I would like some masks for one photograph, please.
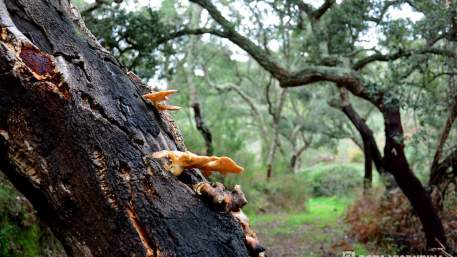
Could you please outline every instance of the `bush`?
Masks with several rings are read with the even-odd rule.
[[[280,212],[287,211],[301,211],[305,209],[305,204],[309,196],[309,187],[303,176],[290,174],[273,177],[268,183],[263,175],[262,177],[257,176],[253,173],[249,174],[246,173],[242,176],[237,178],[231,177],[225,181],[226,186],[230,188],[235,184],[240,184],[249,202],[243,209],[246,213],[250,214]]]
[[[345,219],[351,226],[350,231],[350,235],[361,242],[373,242],[380,252],[388,252],[398,254],[408,254],[425,252],[425,237],[422,230],[422,226],[417,216],[413,214],[411,206],[408,200],[398,188],[386,197],[380,191],[373,195],[360,197],[349,210]],[[448,196],[443,209],[440,214],[447,234],[448,243],[451,253],[456,252],[457,240],[457,211],[455,207],[456,200],[455,196]]]
[[[357,165],[343,164],[333,164],[329,165],[317,165],[303,171],[300,175],[305,176],[311,188],[311,192],[313,196],[339,196],[351,194],[356,188],[360,188],[363,182],[361,167]]]

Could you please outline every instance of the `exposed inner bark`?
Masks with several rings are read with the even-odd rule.
[[[61,242],[70,256],[248,256],[241,227],[229,213],[215,211],[211,204],[202,201],[186,183],[194,184],[204,180],[197,171],[187,171],[179,180],[164,170],[160,163],[145,157],[149,153],[164,150],[185,150],[178,132],[168,114],[156,110],[141,99],[144,90],[133,76],[129,76],[108,53],[101,48],[87,31],[79,18],[67,1],[47,0],[0,0],[0,132],[0,168],[12,182],[30,201]]]

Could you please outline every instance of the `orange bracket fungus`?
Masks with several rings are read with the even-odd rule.
[[[188,151],[184,152],[176,151],[161,151],[153,153],[152,157],[157,159],[164,158],[168,158],[169,164],[165,165],[165,168],[169,171],[175,176],[181,175],[184,169],[199,168],[207,178],[209,176],[214,172],[218,172],[223,175],[230,173],[238,174],[244,171],[244,168],[236,164],[237,163],[230,158],[225,156],[220,157],[214,156],[200,156],[192,153]]]
[[[261,246],[254,231],[250,228],[248,219],[241,209],[247,202],[246,198],[239,185],[235,185],[232,191],[227,191],[222,183],[211,183],[203,179],[201,182],[190,185],[197,194],[210,203],[217,209],[231,214],[239,223],[244,233],[245,243],[251,257],[265,257],[265,248]],[[187,169],[197,168],[201,170],[206,177],[211,175],[214,172],[218,172],[225,176],[228,172],[238,174],[244,171],[242,167],[236,164],[231,158],[224,156],[220,157],[214,156],[200,156],[187,151],[186,152],[176,151],[170,151],[164,150],[152,154],[152,158],[160,159],[165,169],[170,172],[175,176],[179,176]]]
[[[159,111],[168,110],[173,111],[178,110],[182,107],[176,106],[163,104],[161,103],[167,100],[168,100],[168,96],[169,96],[176,93],[178,91],[176,90],[165,90],[163,91],[152,92],[144,95],[143,94],[143,98],[153,103],[153,104]]]
[[[241,191],[241,187],[239,185],[235,185],[234,189],[230,192],[225,190],[224,185],[216,182],[211,184],[207,182],[201,182],[195,185],[194,184],[194,189],[197,194],[202,196],[206,198],[211,202],[221,209],[227,212],[238,211],[247,203],[244,193]]]

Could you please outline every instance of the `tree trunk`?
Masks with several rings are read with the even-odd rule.
[[[209,128],[205,123],[198,98],[197,88],[194,82],[194,69],[196,64],[195,59],[195,50],[198,48],[197,43],[197,36],[190,36],[190,40],[188,46],[187,54],[186,58],[189,65],[186,78],[189,89],[190,95],[190,106],[192,107],[194,114],[194,118],[196,125],[197,130],[198,130],[204,139],[206,151],[206,155],[213,155],[212,134]],[[201,11],[202,11],[201,7],[197,5],[191,5],[191,22],[190,27],[192,28],[197,27],[200,20]]]
[[[305,142],[302,146],[294,151],[290,160],[289,165],[289,169],[291,170],[292,174],[295,174],[297,171],[298,161],[303,152],[308,148],[309,144]]]
[[[430,170],[430,176],[428,185],[431,187],[438,186],[442,183],[445,178],[447,169],[449,168],[450,164],[447,166],[440,163],[442,160],[442,155],[443,149],[451,131],[452,126],[457,118],[457,100],[453,98],[453,102],[451,105],[449,114],[443,127],[443,129],[440,135],[438,143],[432,163]],[[446,159],[442,162],[446,163]],[[450,156],[452,156],[452,152]]]
[[[212,138],[212,134],[209,128],[204,121],[201,111],[200,105],[199,102],[193,102],[191,105],[194,112],[194,117],[196,124],[197,129],[199,130],[205,142],[206,154],[207,156],[213,155],[214,149],[213,151]]]
[[[342,111],[346,115],[357,130],[362,140],[363,151],[364,155],[364,188],[365,192],[368,188],[371,188],[372,182],[372,164],[374,163],[377,171],[381,176],[384,180],[384,184],[388,192],[389,191],[397,187],[397,186],[391,175],[387,173],[382,163],[382,156],[380,152],[375,139],[372,131],[365,122],[356,111],[353,107],[349,100],[349,96],[347,90],[341,88]]]
[[[190,187],[165,171],[159,162],[148,157],[150,153],[162,150],[185,150],[176,128],[167,113],[158,111],[141,100],[142,91],[110,55],[104,51],[87,31],[75,9],[71,8],[68,1],[46,0],[0,0],[0,168],[17,188],[29,199],[40,216],[50,227],[70,256],[248,256],[241,227],[229,213],[216,211],[210,204],[200,200]],[[196,170],[184,172],[189,184],[204,180]]]
[[[401,122],[401,117],[399,109],[394,107],[386,107],[383,111],[385,125],[386,145],[384,149],[384,154],[383,165],[394,177],[399,186],[411,203],[414,210],[421,221],[426,238],[428,249],[435,248],[439,248],[446,245],[446,240],[443,226],[439,217],[435,209],[432,204],[431,200],[421,183],[411,170],[408,163],[404,152],[403,135],[403,130]]]
[[[269,99],[269,85],[266,90],[266,96],[268,100],[269,112],[272,117],[273,123],[273,138],[271,142],[270,147],[268,154],[267,161],[267,168],[266,177],[267,181],[271,179],[272,175],[272,170],[275,157],[276,153],[279,143],[279,124],[283,107],[284,106],[285,98],[287,91],[287,89],[282,88],[279,98],[279,102],[275,108]]]
[[[372,187],[372,165],[372,156],[370,146],[365,144],[365,140],[363,146],[365,159],[364,162],[364,181],[363,185],[364,193],[367,193]]]

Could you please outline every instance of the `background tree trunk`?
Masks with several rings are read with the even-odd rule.
[[[284,106],[285,97],[287,93],[287,89],[281,89],[279,99],[279,103],[274,107],[270,100],[269,91],[271,83],[266,87],[266,96],[268,104],[268,109],[273,121],[273,137],[271,142],[266,164],[267,164],[267,168],[266,177],[267,181],[271,179],[273,171],[273,164],[279,143],[279,123],[281,118],[281,114]]]
[[[382,176],[384,180],[384,184],[388,192],[392,190],[392,189],[397,188],[396,182],[393,179],[391,175],[387,173],[383,166],[382,161],[382,157],[378,147],[372,131],[368,126],[365,121],[357,112],[352,105],[349,99],[349,94],[345,88],[340,88],[341,109],[357,130],[362,140],[362,148],[364,156],[364,191],[368,190],[372,185],[372,172],[373,162],[380,176]]]
[[[411,203],[414,210],[422,223],[426,238],[428,249],[435,248],[439,248],[442,246],[447,246],[447,242],[441,220],[432,204],[430,197],[418,179],[410,168],[404,152],[403,135],[403,128],[401,122],[400,110],[395,107],[386,107],[383,111],[385,126],[386,144],[384,151],[383,165],[394,177],[399,186]]]
[[[200,103],[198,99],[198,93],[197,88],[194,82],[194,70],[196,66],[197,62],[195,60],[195,53],[198,48],[197,43],[197,36],[190,36],[190,40],[188,44],[188,48],[186,58],[189,65],[186,78],[189,89],[190,99],[190,105],[193,110],[194,114],[194,118],[197,130],[199,131],[205,143],[206,155],[213,155],[212,134],[203,117]],[[202,10],[198,5],[193,5],[191,11],[191,25],[190,23],[191,28],[197,27],[200,20],[200,17]]]
[[[46,0],[0,0],[0,168],[17,188],[27,197],[64,246],[69,256],[248,256],[241,228],[229,213],[217,212],[208,204],[200,200],[189,186],[172,176],[155,160],[148,158],[148,154],[161,150],[186,150],[176,128],[167,114],[158,112],[142,100],[143,89],[119,67],[117,61],[101,48],[82,23],[79,14],[70,6],[68,1]],[[204,180],[197,171],[186,171],[187,183]]]

